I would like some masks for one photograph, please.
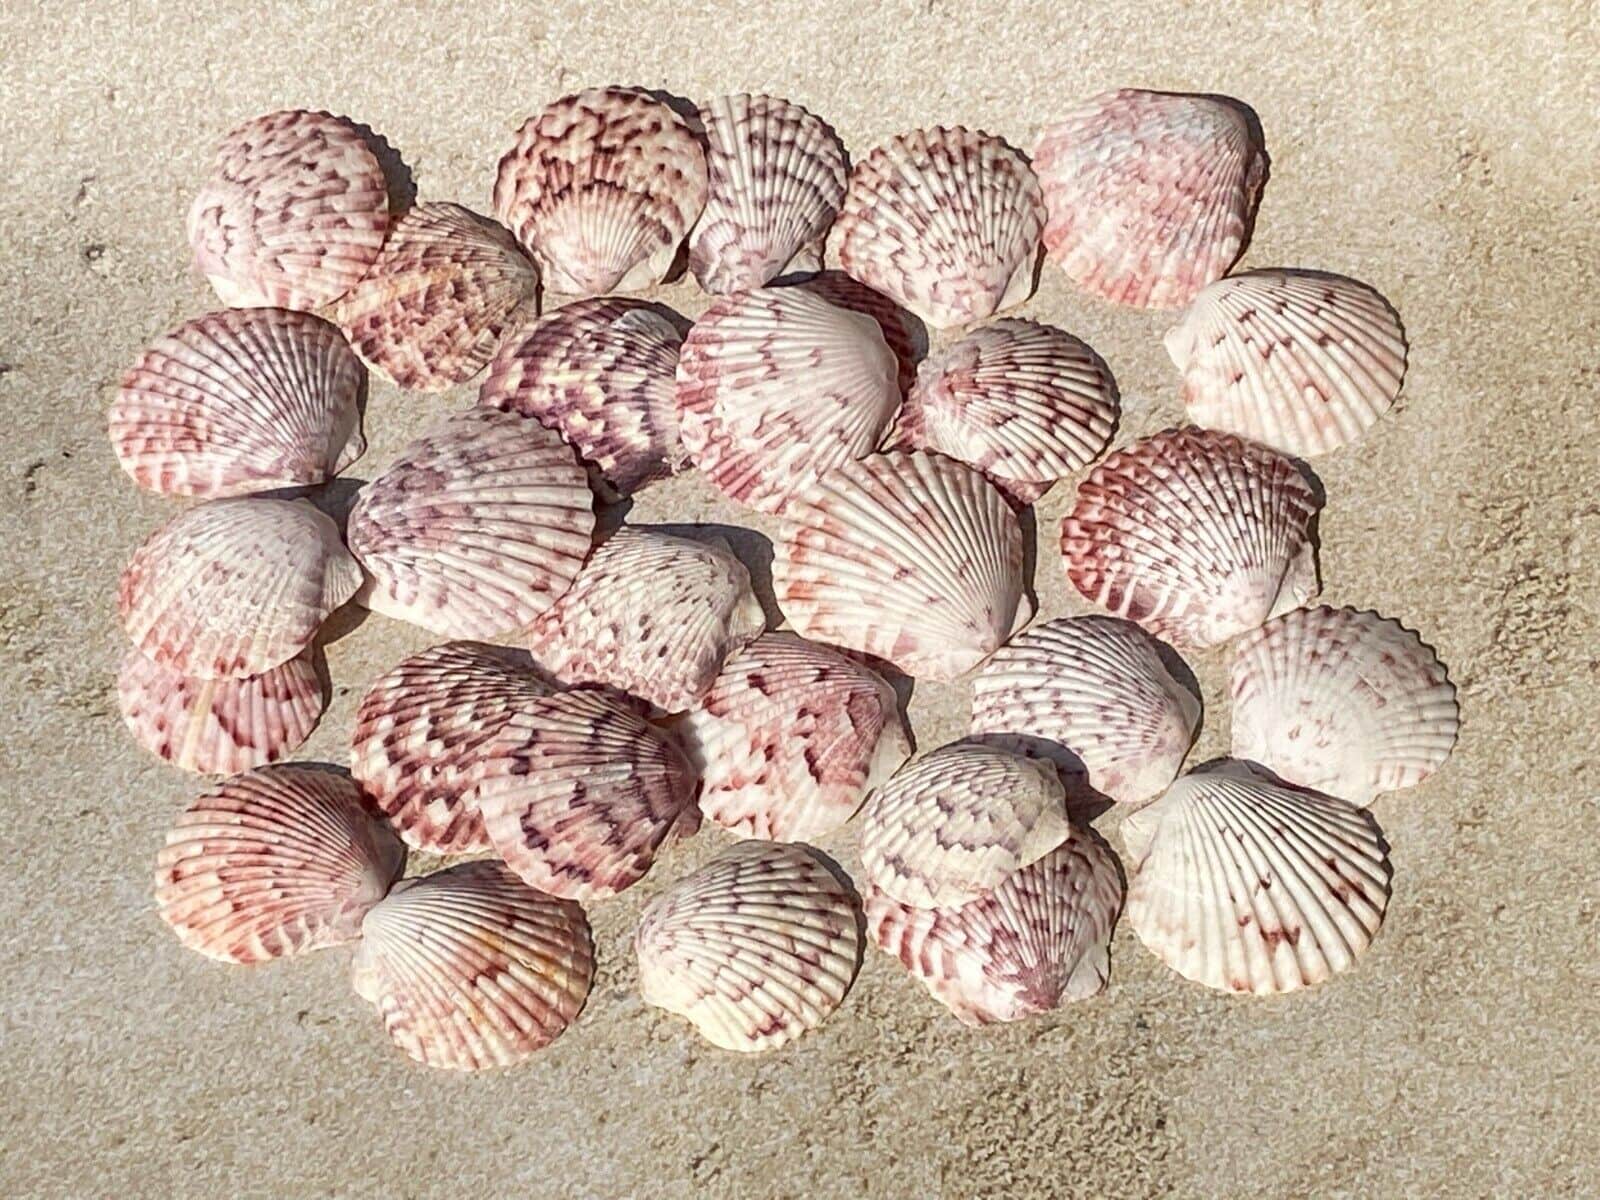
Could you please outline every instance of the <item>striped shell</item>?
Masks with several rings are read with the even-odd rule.
[[[871,317],[878,325],[885,342],[896,357],[901,395],[908,395],[916,383],[918,360],[926,348],[926,331],[922,322],[886,296],[838,270],[825,270],[795,284],[835,307]]]

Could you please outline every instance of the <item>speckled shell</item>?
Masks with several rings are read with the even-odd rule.
[[[679,245],[702,210],[708,192],[705,153],[686,123],[667,105],[636,89],[610,87],[583,91],[558,100],[521,126],[515,146],[501,159],[493,198],[496,213],[537,260],[549,290],[584,297],[647,287],[661,281],[673,263]]]
[[[360,567],[342,545],[336,524],[306,501],[253,498],[212,501],[182,512],[154,534],[134,554],[119,580],[118,605],[123,628],[136,647],[155,663],[199,679],[257,676],[299,654],[311,643],[325,618],[354,595],[361,583]]]
[[[357,994],[377,1008],[390,1038],[410,1058],[432,1068],[467,1071],[514,1065],[525,1060],[560,1036],[582,1009],[594,975],[593,945],[587,919],[579,905],[527,888],[500,862],[479,860],[402,882],[366,916],[352,965],[352,982]]]
[[[1000,494],[977,473],[947,458],[895,451],[836,467],[785,507],[773,563],[773,589],[786,616],[804,636],[877,656],[919,679],[950,680],[977,665],[1027,621],[1030,611],[1023,595],[1023,548],[1019,523]]]
[[[1237,763],[1184,776],[1159,800],[1127,818],[1122,827],[1132,873],[1126,918],[1145,945],[1178,974],[1217,990],[1259,994],[1286,992],[1318,984],[1350,968],[1376,935],[1391,891],[1386,845],[1370,814],[1339,799],[1273,785]]]
[[[522,413],[559,432],[589,465],[597,488],[610,499],[624,497],[677,471],[687,459],[679,438],[674,396],[681,337],[672,323],[651,303],[623,298],[582,299],[544,316],[526,331],[507,336],[480,389],[479,405]]]
[[[212,176],[198,193],[188,213],[187,230],[197,269],[207,277],[223,304],[313,310],[335,301],[359,280],[377,259],[391,222],[383,169],[358,128],[347,119],[320,112],[286,110],[258,117],[229,132],[219,147]]]
[[[821,263],[821,245],[843,201],[848,176],[843,146],[831,127],[802,107],[770,96],[741,94],[721,97],[699,108],[706,135],[709,185],[707,203],[689,238],[689,266],[705,291],[721,294],[762,286],[788,269],[813,269]]]
[[[349,546],[369,576],[357,600],[375,612],[419,625],[438,635],[457,638],[493,638],[523,627],[569,589],[590,551],[594,524],[593,499],[583,467],[557,434],[518,414],[480,408],[455,414],[409,445],[385,472],[362,490],[348,518]]]
[[[896,357],[901,395],[907,395],[916,383],[919,354],[919,338],[925,345],[926,332],[922,322],[886,296],[838,270],[825,270],[793,285],[803,288],[836,307],[871,317],[878,325],[885,342]]]
[[[937,128],[904,134],[873,150],[855,165],[833,235],[838,261],[847,274],[895,299],[937,329],[978,321],[1026,299],[1031,293],[1044,210],[1040,184],[1025,158],[998,137],[957,127]]]
[[[721,298],[690,328],[677,367],[677,405],[683,445],[708,482],[728,496],[766,512],[776,512],[830,467],[871,453],[882,443],[900,403],[897,363],[873,318],[833,306],[802,287],[760,289]]]
[[[1190,418],[1200,425],[1235,433],[1299,457],[1333,451],[1358,439],[1395,402],[1405,373],[1407,346],[1400,320],[1381,295],[1365,285],[1339,276],[1310,271],[1250,271],[1207,286],[1165,338],[1164,346],[1184,376],[1184,397]]]
[[[1364,806],[1380,794],[1414,786],[1432,775],[1449,757],[1457,737],[1460,715],[1454,689],[1433,650],[1399,622],[1349,608],[1319,607],[1289,612],[1242,639],[1231,671],[1233,757],[1261,764],[1283,779]]]
[[[807,642],[790,632],[765,634],[731,657],[707,694],[685,716],[682,728],[685,745],[703,783],[698,807],[706,817],[738,835],[777,841],[807,841],[826,835],[847,821],[870,789],[889,777],[910,755],[910,741],[893,689],[876,674],[834,650]]]
[[[1178,645],[1198,648],[1219,644],[1313,598],[1318,590],[1315,549],[1308,530],[1321,504],[1293,461],[1267,448],[1225,434],[1188,428],[1164,431],[1108,458],[1080,484],[1075,506],[1062,524],[1061,549],[1069,581],[1088,599]]]
[[[139,487],[159,494],[215,498],[321,483],[360,457],[365,448],[358,408],[366,373],[336,327],[316,317],[281,309],[229,309],[190,320],[149,345],[124,375],[108,415],[109,438],[123,468]]]
[[[700,542],[626,525],[598,548],[570,591],[529,628],[529,646],[537,660],[566,684],[597,683],[643,698],[666,712],[682,712],[707,692],[729,655],[765,630],[765,613],[753,592],[748,570],[723,543]]]
[[[382,898],[404,869],[405,849],[364,811],[359,790],[348,777],[315,768],[278,764],[232,777],[198,799],[179,817],[158,856],[154,892],[159,914],[186,947],[218,961],[247,964],[293,955],[356,940],[364,914]]]
[[[706,866],[661,892],[645,911],[634,937],[643,1000],[690,1021],[704,1038],[723,1049],[744,1052],[772,1051],[821,1024],[840,1005],[860,962],[861,941],[853,895],[810,851],[794,846],[749,841],[730,848]]]
[[[1042,132],[1033,155],[1049,216],[1042,234],[1047,254],[1077,287],[1112,302],[1147,308],[1175,308],[1188,304],[1202,288],[1225,275],[1241,252],[1266,175],[1267,156],[1243,106],[1220,98],[1125,89],[1092,97]]]

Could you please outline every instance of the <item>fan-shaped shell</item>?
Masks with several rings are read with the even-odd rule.
[[[455,414],[412,443],[379,478],[362,490],[348,518],[349,546],[369,575],[358,599],[372,610],[452,638],[492,638],[524,626],[566,592],[589,554],[594,526],[593,495],[571,448],[555,433],[520,415],[481,408]]]
[[[1245,107],[1224,98],[1123,89],[1095,96],[1043,131],[1033,154],[1049,217],[1042,232],[1047,254],[1077,287],[1113,302],[1147,308],[1175,308],[1188,304],[1202,288],[1225,275],[1242,250],[1266,176],[1267,156]]]
[[[1061,547],[1068,579],[1086,598],[1176,644],[1203,648],[1225,641],[1313,598],[1318,590],[1315,549],[1308,530],[1321,503],[1293,461],[1269,449],[1226,434],[1189,428],[1164,431],[1106,459],[1080,484],[1075,507],[1062,524]]]
[[[179,817],[157,859],[155,898],[160,915],[187,947],[218,961],[249,964],[356,940],[364,914],[382,898],[404,869],[405,849],[363,810],[359,789],[348,777],[313,768],[278,764],[232,777],[198,799]]]
[[[828,473],[785,507],[773,563],[773,586],[780,606],[798,631],[807,637],[877,656],[919,679],[950,680],[977,665],[1026,622],[1030,613],[1023,596],[1021,527],[1001,495],[977,473],[948,459],[925,454],[893,452],[845,464]]]
[[[804,289],[836,307],[871,317],[878,325],[885,342],[896,357],[901,395],[908,395],[916,382],[919,357],[926,347],[926,332],[922,322],[884,295],[839,270],[825,270],[793,285]]]
[[[536,259],[549,290],[583,297],[646,287],[661,281],[672,265],[678,246],[704,207],[707,191],[706,155],[686,123],[669,106],[636,89],[610,87],[579,92],[556,101],[522,126],[516,144],[500,161],[494,196],[495,212]]]
[[[707,1040],[724,1049],[749,1053],[775,1049],[819,1025],[840,1005],[859,963],[861,945],[854,897],[811,852],[795,846],[746,841],[729,849],[706,866],[661,892],[645,911],[634,938],[643,1000],[689,1020]]]
[[[187,230],[197,269],[207,277],[223,303],[233,307],[270,306],[313,311],[336,300],[358,282],[377,259],[391,223],[385,174],[361,130],[347,119],[322,112],[287,110],[261,116],[234,129],[220,144],[212,176],[198,193],[188,213]]]
[[[1433,774],[1448,758],[1456,740],[1460,716],[1455,691],[1435,653],[1414,632],[1373,612],[1320,607],[1291,611],[1242,640],[1231,671],[1233,756],[1261,764],[1285,780],[1365,806],[1380,794],[1414,786]]]
[[[341,543],[337,525],[306,501],[252,498],[213,501],[182,512],[144,542],[125,568],[119,581],[118,604],[123,627],[136,647],[157,664],[199,679],[238,678],[261,674],[301,653],[312,641],[325,618],[353,596],[362,582],[359,566]]]
[[[229,309],[194,318],[148,346],[124,375],[107,419],[111,442],[123,468],[139,487],[160,494],[217,498],[321,483],[360,457],[365,448],[358,408],[366,373],[338,330],[316,316],[280,309]]]
[[[352,965],[352,982],[357,994],[377,1008],[392,1041],[414,1061],[439,1069],[478,1070],[521,1063],[560,1035],[581,1011],[594,976],[593,947],[587,919],[579,905],[529,889],[501,863],[481,859],[400,883],[386,899],[367,914]]]
[[[1044,210],[1040,184],[1024,157],[998,137],[957,127],[940,127],[902,135],[875,149],[855,165],[834,234],[839,263],[852,277],[886,294],[937,329],[978,321],[1027,298],[1031,293]]]
[[[1399,319],[1380,294],[1363,284],[1335,275],[1309,271],[1269,270],[1248,272],[1220,280],[1203,290],[1164,341],[1168,352],[1184,376],[1184,397],[1190,418],[1200,425],[1235,433],[1297,456],[1318,455],[1354,442],[1390,408],[1401,389],[1408,347]]]

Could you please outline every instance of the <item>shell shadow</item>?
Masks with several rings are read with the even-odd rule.
[[[1298,458],[1291,458],[1291,462],[1313,493],[1316,509],[1307,527],[1307,537],[1313,549],[1313,555],[1316,572],[1316,581],[1319,592],[1323,583],[1321,561],[1322,542],[1320,528],[1321,516],[1326,507],[1327,497],[1326,487],[1312,468],[1305,460]]]
[[[1196,700],[1199,710],[1189,748],[1197,742],[1205,726],[1206,712],[1202,689],[1197,677],[1187,662],[1175,648],[1153,634],[1149,637],[1164,668]]]
[[[1023,546],[1022,581],[1024,597],[1031,609],[1030,621],[1040,615],[1040,604],[1035,585],[1038,555],[1037,536],[1037,514],[1032,504],[1018,509],[1014,508],[1022,534]]]
[[[364,123],[352,120],[350,124],[376,158],[384,176],[390,211],[393,216],[402,215],[416,204],[417,190],[412,170],[404,161],[398,150],[383,136]]]
[[[1073,824],[1086,829],[1097,819],[1115,806],[1115,802],[1097,790],[1089,783],[1087,770],[1080,757],[1062,743],[1034,735],[1021,733],[987,733],[969,735],[965,741],[997,748],[1036,761],[1047,763],[1053,767],[1065,790],[1067,815]]]

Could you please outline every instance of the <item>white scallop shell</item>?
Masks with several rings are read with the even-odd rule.
[[[922,322],[886,296],[839,270],[824,270],[792,285],[804,289],[835,307],[871,317],[878,325],[885,342],[896,357],[901,395],[908,395],[916,383],[918,358],[926,350],[926,332]]]

